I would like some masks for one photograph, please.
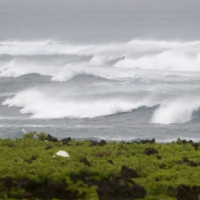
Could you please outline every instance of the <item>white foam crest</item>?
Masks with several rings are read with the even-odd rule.
[[[14,59],[8,62],[0,64],[0,77],[17,77],[33,73],[44,75],[52,76],[52,81],[58,81],[60,82],[69,80],[80,74],[89,75],[113,80],[120,79],[135,79],[138,75],[144,79],[150,79],[162,81],[179,81],[196,80],[200,80],[200,73],[194,70],[186,74],[183,70],[182,72],[168,71],[167,72],[163,70],[163,74],[159,71],[153,70],[138,69],[134,68],[134,70],[130,66],[130,62],[127,62],[126,67],[113,67],[109,65],[105,64],[99,65],[98,64],[94,65],[86,61],[78,62],[74,62],[63,65],[64,63],[62,65],[56,62],[47,63],[43,63],[36,61],[20,59]]]
[[[156,70],[134,69],[127,67],[113,67],[105,64],[104,66],[100,65],[101,66],[95,65],[93,66],[86,62],[78,63],[73,62],[75,63],[70,63],[61,68],[56,68],[59,70],[58,71],[54,73],[51,79],[53,81],[57,81],[61,82],[70,80],[74,78],[75,76],[80,75],[90,75],[94,76],[111,80],[119,80],[127,82],[135,82],[136,80],[141,81],[148,84],[150,80],[155,80],[163,82],[163,81],[172,82],[179,82],[200,80],[200,75],[197,71],[193,71],[185,73],[184,71],[180,72],[181,71],[168,71],[162,70],[162,74],[160,70]]]
[[[105,56],[97,55],[96,55],[90,60],[90,64],[93,65],[102,65],[113,59],[114,58],[110,58]]]
[[[192,119],[193,112],[197,111],[200,107],[200,102],[199,97],[193,98],[195,97],[183,97],[175,99],[171,100],[168,100],[164,101],[154,113],[152,118],[151,123],[160,124],[164,124],[183,123],[189,121]]]
[[[73,45],[65,42],[57,41],[47,41],[23,42],[12,41],[0,42],[0,54],[23,55],[49,55],[60,54],[69,55],[88,56],[92,56],[91,60],[87,63],[84,61],[81,62],[82,67],[69,67],[69,65],[59,68],[52,66],[47,67],[36,65],[30,61],[21,63],[15,60],[0,67],[1,72],[0,76],[12,76],[16,77],[22,75],[30,73],[38,73],[44,75],[51,75],[53,81],[65,81],[70,79],[79,74],[86,74],[98,76],[111,79],[132,77],[136,73],[132,70],[140,69],[144,70],[181,71],[186,71],[193,72],[200,71],[200,41],[188,42],[151,41],[146,40],[136,40],[126,43],[114,43],[98,45],[93,44],[87,45]],[[112,69],[111,66],[108,62],[124,58],[126,59],[118,61]],[[88,66],[97,66],[92,68]]]
[[[64,42],[53,41],[49,41],[21,42],[13,41],[15,42],[0,42],[0,54],[19,55],[43,55],[70,54],[79,54],[78,52],[82,50],[82,49],[86,49],[89,47],[86,45],[70,45]]]
[[[18,77],[24,75],[25,75],[33,73],[37,73],[43,75],[48,75],[52,76],[59,71],[59,67],[58,66],[40,65],[36,63],[32,63],[27,61],[20,61],[15,59],[11,61],[0,66],[0,77]]]
[[[200,71],[200,54],[198,53],[194,55],[193,55],[186,53],[182,53],[174,51],[167,51],[151,56],[145,56],[135,59],[127,58],[116,63],[114,66],[120,68],[129,68],[138,69],[155,70],[176,71]]]
[[[67,64],[66,66],[61,69],[61,70],[56,73],[55,73],[51,79],[53,81],[58,81],[63,82],[61,81],[66,81],[70,80],[79,74],[85,74],[84,67],[84,66],[77,68],[77,65]]]
[[[144,52],[155,51],[176,50],[190,52],[196,52],[200,51],[200,41],[188,42],[179,42],[159,41],[137,40],[133,40],[127,43],[120,43],[100,44],[102,45],[96,44],[85,44],[73,45],[65,42],[57,41],[53,41],[47,40],[49,41],[22,42],[16,41],[0,42],[0,54],[21,55],[41,55],[66,54],[87,55],[91,55],[96,56],[97,54],[111,56],[115,55],[115,57],[128,55],[130,54]]]
[[[21,112],[23,114],[31,113],[33,118],[62,118],[66,117],[81,118],[91,118],[99,116],[104,116],[118,113],[123,112],[129,112],[142,106],[151,106],[155,104],[149,99],[143,99],[132,101],[121,98],[120,97],[116,98],[96,98],[96,100],[87,98],[85,99],[76,98],[76,100],[71,100],[66,98],[62,99],[55,96],[48,96],[48,94],[43,93],[36,89],[29,89],[18,93],[13,97],[8,99],[3,102],[3,105],[11,106],[22,107]]]
[[[200,48],[200,41],[191,41],[187,42],[169,41],[162,41],[144,40],[133,40],[129,42],[126,44],[133,46],[142,47],[147,50],[148,49],[154,49],[152,48],[161,49],[185,49],[189,48],[195,50]]]
[[[136,73],[135,71],[126,70],[122,69],[114,69],[113,67],[107,66],[101,67],[103,66],[92,66],[87,63],[88,62],[83,62],[81,63],[72,63],[68,64],[64,67],[57,73],[54,74],[51,80],[54,81],[58,81],[62,82],[63,81],[67,81],[75,77],[76,76],[81,74],[86,75],[90,75],[107,79],[119,79],[124,78],[135,77]]]

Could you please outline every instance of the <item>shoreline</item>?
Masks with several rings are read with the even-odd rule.
[[[140,199],[153,200],[157,199],[176,200],[180,200],[197,199],[200,194],[200,177],[199,173],[200,167],[200,154],[199,143],[179,139],[175,142],[167,143],[157,143],[155,139],[129,142],[110,142],[103,140],[99,141],[87,140],[82,141],[69,138],[65,138],[60,140],[46,133],[41,133],[31,132],[23,135],[23,138],[9,139],[0,139],[0,156],[1,160],[0,167],[0,191],[0,198],[5,199],[54,199],[52,198],[76,200],[76,199],[107,200],[118,199],[123,200]]]

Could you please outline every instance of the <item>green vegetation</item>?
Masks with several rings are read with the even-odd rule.
[[[14,140],[8,139],[0,139],[0,199],[67,199],[71,200],[76,199],[94,200],[98,199],[103,200],[111,199],[122,200],[138,199],[153,200],[186,200],[191,199],[198,200],[200,193],[200,149],[198,149],[199,143],[188,142],[179,140],[176,142],[165,144],[155,143],[154,140],[128,143],[122,142],[111,142],[79,141],[68,138],[59,141],[51,136],[44,133],[39,134],[33,132],[23,135],[23,137]],[[54,156],[60,149],[69,153],[70,158]]]

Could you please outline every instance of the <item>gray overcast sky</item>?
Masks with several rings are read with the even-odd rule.
[[[135,38],[181,40],[196,40],[200,38],[200,27],[199,23],[200,17],[200,1],[196,0],[111,0],[0,0],[0,40],[17,39],[33,40],[38,39],[47,39],[51,38],[76,42],[80,42],[127,41]]]

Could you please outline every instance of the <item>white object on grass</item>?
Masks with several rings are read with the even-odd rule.
[[[65,157],[69,158],[71,156],[65,151],[61,150],[56,153],[57,156]],[[53,156],[54,158],[55,156],[56,155]]]

